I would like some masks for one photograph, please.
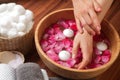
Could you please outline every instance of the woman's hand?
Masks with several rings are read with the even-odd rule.
[[[100,34],[100,32],[101,28],[100,23],[98,19],[98,17],[96,13],[96,12],[100,12],[101,11],[101,7],[100,6],[97,2],[96,0],[71,0],[73,1],[74,11],[75,18],[77,26],[78,29],[80,33],[83,33],[84,32],[82,28],[83,27],[87,30],[89,34],[95,35],[96,34]]]
[[[83,57],[82,62],[79,63],[76,67],[76,68],[81,69],[82,69],[86,66],[87,66],[88,63],[91,62],[93,49],[93,36],[89,34],[85,29],[83,34],[81,34],[78,32],[75,37],[74,40],[72,52],[72,58],[76,58],[76,56],[78,52],[78,48],[81,48],[82,53]]]

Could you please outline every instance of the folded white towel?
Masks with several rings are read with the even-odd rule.
[[[16,80],[15,73],[15,69],[14,69],[8,65],[6,64],[0,64],[0,80]]]

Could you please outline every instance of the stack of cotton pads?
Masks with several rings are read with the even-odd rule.
[[[0,21],[0,42],[1,46],[0,47],[0,51],[16,50],[21,52],[25,54],[29,52],[29,50],[31,50],[33,38],[33,22],[34,24],[33,17],[33,12],[27,9],[26,9],[21,5],[14,3],[8,3],[6,4],[1,4],[0,7],[0,18],[1,16]]]

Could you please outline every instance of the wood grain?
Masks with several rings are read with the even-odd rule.
[[[17,0],[14,2],[16,2],[24,6],[24,7],[33,11],[35,15],[34,14],[35,18],[35,23],[34,27],[36,27],[36,24],[37,26],[39,20],[47,14],[51,12],[52,11],[63,8],[72,7],[72,5],[71,0]],[[119,21],[120,17],[120,0],[115,0],[113,4],[108,12],[105,17],[112,25],[113,23],[114,28],[115,27],[119,34],[120,36],[120,19]],[[120,55],[119,57],[111,68],[104,73],[97,77],[98,80],[120,80],[119,75],[120,77]],[[51,76],[59,76],[49,70],[42,62],[39,57],[37,53],[35,48],[33,47],[34,49],[30,54],[26,56],[26,62],[34,62],[38,63],[41,67],[46,69],[50,77]]]

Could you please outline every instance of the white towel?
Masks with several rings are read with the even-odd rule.
[[[16,80],[15,75],[15,69],[14,69],[8,65],[6,64],[0,64],[0,80]]]
[[[27,63],[20,65],[16,70],[16,77],[17,79],[15,80],[44,80],[43,75],[41,71],[41,69],[39,65],[35,63]]]

